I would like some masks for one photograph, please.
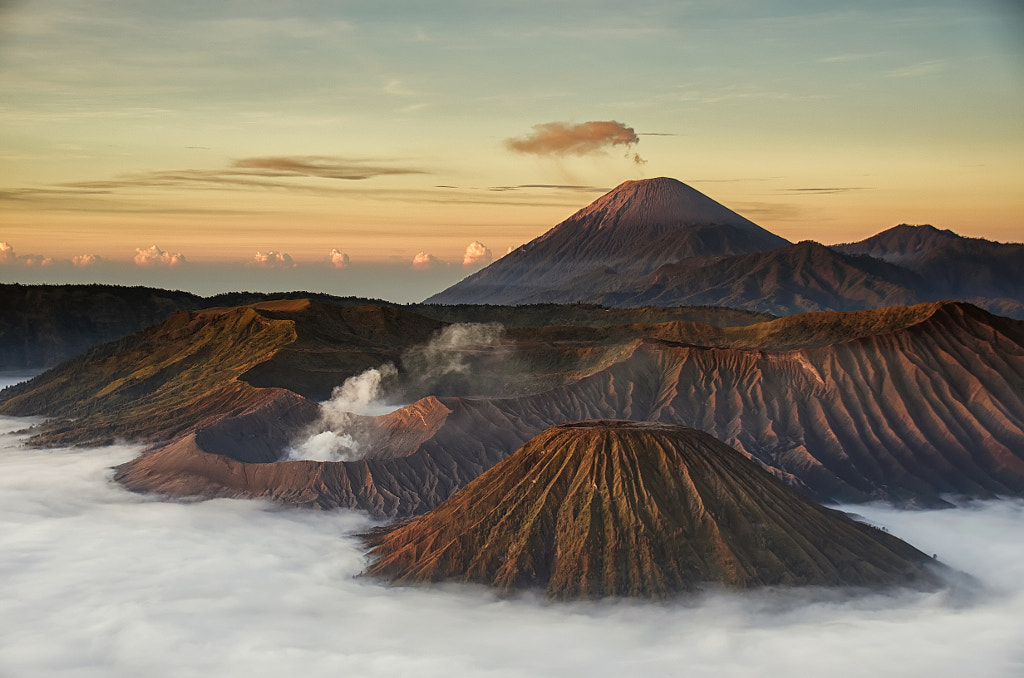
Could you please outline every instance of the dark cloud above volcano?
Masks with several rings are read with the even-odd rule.
[[[506,146],[515,152],[545,156],[585,155],[602,152],[617,146],[624,146],[627,152],[626,156],[638,164],[646,162],[637,154],[629,152],[633,146],[639,143],[639,137],[633,128],[614,120],[607,121],[592,121],[576,124],[564,122],[551,122],[534,125],[531,133],[521,137],[506,139]]]

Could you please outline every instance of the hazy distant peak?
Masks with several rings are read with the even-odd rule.
[[[868,238],[858,242],[836,245],[834,249],[849,254],[866,254],[893,263],[898,263],[926,253],[945,244],[968,240],[948,229],[941,230],[929,225],[920,225],[900,224]]]

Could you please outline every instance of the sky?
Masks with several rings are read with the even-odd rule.
[[[529,595],[504,600],[479,587],[402,588],[359,577],[368,562],[356,535],[373,524],[355,512],[286,509],[261,501],[224,499],[200,502],[177,502],[129,492],[111,481],[111,466],[139,454],[139,447],[37,450],[20,447],[25,420],[0,420],[0,675],[37,677],[238,676],[325,675],[518,678],[567,675],[610,676],[774,677],[784,675],[826,675],[838,678],[1017,678],[1024,667],[1024,504],[1018,500],[985,502],[945,511],[899,511],[880,506],[853,506],[860,515],[977,579],[979,585],[935,592],[895,591],[854,596],[820,590],[711,593],[667,603],[625,602],[550,604]]]
[[[966,235],[1005,241],[1024,241],[1024,10],[1017,0],[867,2],[638,0],[634,2],[327,1],[157,2],[150,0],[0,0],[0,243],[0,282],[94,281],[151,284],[209,293],[231,289],[311,289],[416,302],[532,239],[625,180],[664,176],[678,178],[782,237],[831,243],[858,240],[900,223],[928,223]]]

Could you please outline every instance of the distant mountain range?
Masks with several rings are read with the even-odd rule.
[[[261,293],[241,292],[202,297],[191,293],[154,288],[107,285],[38,285],[0,284],[0,371],[36,370],[54,366],[100,344],[112,341],[162,322],[177,312],[243,305],[275,300],[305,298],[333,307],[350,307],[371,305],[405,309],[446,322],[499,322],[507,326],[542,326],[554,324],[589,326],[603,326],[635,322],[657,322],[698,319],[716,324],[747,324],[767,320],[774,316],[733,309],[656,307],[610,310],[595,304],[575,304],[571,306],[539,304],[513,308],[483,305],[461,305],[447,306],[391,303],[384,300],[337,296],[311,292]]]
[[[824,310],[858,310],[952,299],[967,301],[1002,315],[1024,319],[1024,246],[967,238],[928,226],[901,225],[860,242],[828,247],[809,241],[793,244],[763,229],[693,189],[671,178],[626,182],[534,240],[426,301],[433,304],[493,303],[500,304],[591,302],[616,307],[698,305],[728,306],[779,315]]]

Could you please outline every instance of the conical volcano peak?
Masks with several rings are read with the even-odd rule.
[[[428,300],[428,304],[578,302],[582,295],[599,295],[627,287],[662,266],[693,258],[710,258],[765,251],[788,245],[788,241],[766,230],[678,180],[664,177],[624,182],[529,243]]]
[[[736,451],[706,433],[672,424],[602,420],[552,426],[431,512],[415,520],[370,536],[373,562],[367,573],[400,583],[459,581],[484,583],[505,590],[534,586],[557,598],[617,596],[661,597],[711,584],[744,588],[762,585],[874,586],[935,584],[927,556],[899,540],[804,499]]]
[[[666,176],[649,179],[626,181],[574,215],[571,220],[589,220],[592,226],[601,228],[611,225],[634,227],[641,225],[677,225],[681,226],[728,225],[761,230],[755,224],[681,181]]]

